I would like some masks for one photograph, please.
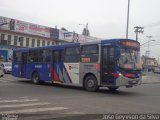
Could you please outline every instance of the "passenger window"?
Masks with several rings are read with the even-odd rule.
[[[22,61],[23,63],[27,63],[27,60],[28,54],[29,53],[26,52],[22,53]]]
[[[62,56],[62,51],[54,51],[53,54],[53,60],[55,63],[62,62],[63,61]]]
[[[50,62],[51,60],[51,50],[40,50],[39,57],[39,62]]]
[[[80,58],[80,54],[79,47],[69,47],[65,49],[65,51],[64,62],[79,62]]]
[[[98,61],[99,49],[98,45],[85,45],[81,47],[81,62],[97,62]]]
[[[38,62],[38,57],[39,53],[38,50],[32,50],[34,51],[30,51],[29,54],[28,61],[31,62]]]
[[[13,55],[13,61],[16,62],[21,62],[21,52],[14,52]]]

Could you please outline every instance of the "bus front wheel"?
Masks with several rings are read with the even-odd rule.
[[[97,79],[92,75],[88,75],[85,79],[84,84],[84,88],[88,91],[93,92],[98,90],[98,86]]]
[[[39,84],[39,76],[37,72],[34,72],[32,76],[32,82],[35,84]]]

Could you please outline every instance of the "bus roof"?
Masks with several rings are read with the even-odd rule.
[[[52,45],[39,47],[29,48],[24,48],[14,49],[14,51],[21,51],[26,52],[30,50],[43,49],[54,49],[52,50],[57,49],[62,49],[67,46],[74,46],[72,45],[77,46],[81,45],[79,44],[81,43],[64,43],[66,44],[58,45]]]
[[[92,44],[99,44],[97,43],[101,44],[99,43],[104,44],[108,44],[106,43],[114,44],[118,43],[118,42],[127,40],[128,41],[133,41],[138,42],[132,39],[105,39],[103,40],[91,42],[81,43],[81,45]]]
[[[43,49],[53,49],[54,50],[59,49],[63,49],[64,47],[73,46],[85,45],[90,44],[108,44],[106,43],[114,44],[118,43],[118,42],[126,40],[138,42],[132,39],[106,39],[104,40],[96,41],[92,42],[80,43],[65,43],[61,45],[56,45],[44,46],[40,47],[28,48],[21,48],[13,50],[15,51],[21,51],[25,52],[26,50],[26,52],[30,50]]]
[[[104,39],[106,40],[101,40],[101,43],[104,44],[109,42],[110,43],[116,43],[120,41],[125,41],[125,40],[129,41],[133,41],[138,42],[136,40],[130,39]]]

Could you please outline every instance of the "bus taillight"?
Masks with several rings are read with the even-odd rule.
[[[100,64],[96,64],[96,66],[95,64],[96,70],[100,70]]]

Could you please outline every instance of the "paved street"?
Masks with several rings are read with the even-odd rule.
[[[83,118],[87,117],[87,119],[102,119],[102,114],[109,113],[160,113],[160,83],[159,81],[160,75],[150,73],[143,77],[143,85],[131,88],[121,88],[117,91],[111,92],[106,88],[102,88],[97,92],[88,92],[79,87],[72,87],[59,85],[53,86],[47,83],[44,85],[35,85],[27,80],[18,80],[10,75],[11,74],[7,74],[2,78],[0,78],[0,115],[10,114],[17,115],[24,120],[35,119],[49,119],[56,118],[59,120],[64,119],[72,119]],[[148,79],[152,78],[153,82]],[[100,115],[94,115],[98,113]]]

